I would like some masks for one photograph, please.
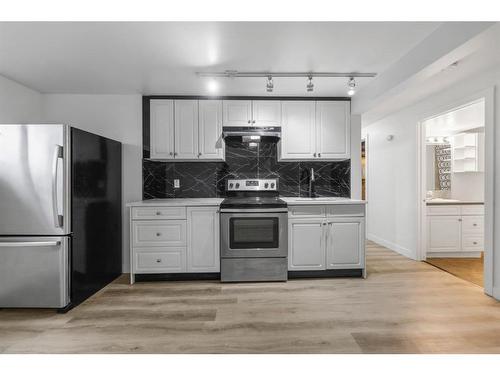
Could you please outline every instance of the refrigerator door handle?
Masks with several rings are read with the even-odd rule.
[[[41,241],[37,242],[0,242],[0,247],[34,247],[57,246],[61,245],[61,241],[45,241],[39,242]]]
[[[55,145],[53,157],[52,172],[52,203],[54,222],[55,227],[59,228],[63,226],[63,216],[58,214],[58,199],[57,188],[58,166],[58,160],[63,158],[63,147],[59,145]]]

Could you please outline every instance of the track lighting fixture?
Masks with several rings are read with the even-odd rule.
[[[314,84],[312,82],[312,77],[310,74],[308,77],[308,82],[306,86],[307,93],[308,92],[312,92],[314,88]]]
[[[268,76],[267,78],[266,89],[267,92],[273,92],[274,86],[272,76]]]
[[[221,78],[249,78],[264,77],[267,79],[266,84],[266,91],[270,93],[274,91],[274,87],[273,78],[292,78],[303,77],[307,78],[306,91],[310,92],[314,91],[314,85],[312,81],[313,77],[328,78],[348,78],[347,91],[347,95],[352,96],[356,94],[356,85],[355,78],[373,78],[377,76],[377,73],[350,72],[290,72],[250,71],[224,70],[226,71],[212,72],[199,72],[195,73],[200,77]],[[218,91],[218,84],[214,81],[208,82],[208,90],[213,94]]]
[[[348,89],[347,93],[349,96],[353,96],[356,92],[356,86],[355,79],[352,77],[351,77],[348,82]]]

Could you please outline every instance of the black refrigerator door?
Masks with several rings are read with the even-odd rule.
[[[122,264],[122,246],[121,151],[121,143],[77,129],[71,127],[72,160],[71,183],[72,229],[73,235],[71,257],[72,270],[71,281],[71,301],[73,306],[81,302],[102,288],[121,274]]]

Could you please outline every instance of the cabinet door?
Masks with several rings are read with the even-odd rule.
[[[279,144],[280,150],[280,159],[284,160],[289,159],[316,159],[315,107],[315,101],[281,101],[282,111],[282,136]]]
[[[175,100],[175,130],[174,134],[175,138],[175,149],[174,154],[176,159],[198,159],[198,100]]]
[[[252,101],[252,124],[255,126],[267,126],[265,127],[274,126],[281,126],[281,105],[280,101],[263,100],[265,101]]]
[[[356,269],[364,267],[364,236],[364,219],[359,217],[329,219],[328,224],[326,246],[327,269]]]
[[[219,221],[219,212],[218,207],[187,207],[188,223],[187,265],[188,272],[219,272],[220,268]]]
[[[248,126],[252,124],[252,102],[249,100],[223,100],[223,126]]]
[[[428,229],[427,233],[428,239],[428,252],[456,252],[461,250],[461,216],[428,216],[427,220],[428,222]]]
[[[325,270],[325,257],[324,234],[325,221],[322,219],[291,219],[289,222],[289,253],[288,258],[289,266],[289,270]]]
[[[350,103],[345,101],[318,101],[316,104],[316,143],[317,157],[323,159],[348,159],[350,156]]]
[[[173,100],[150,100],[150,157],[153,159],[174,159],[174,104]]]
[[[198,159],[215,159],[224,160],[224,143],[222,140],[222,100],[199,100],[199,148]]]

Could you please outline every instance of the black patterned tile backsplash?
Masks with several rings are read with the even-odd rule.
[[[309,173],[312,167],[315,173],[316,183],[316,195],[325,196],[350,197],[350,160],[334,162],[277,162],[277,145],[273,143],[263,143],[254,148],[239,142],[226,142],[226,162],[161,162],[143,159],[143,199],[161,198],[216,197],[224,197],[224,183],[227,178],[279,178],[280,194],[284,196],[308,196],[309,178]],[[180,179],[180,188],[174,188],[173,179]]]

